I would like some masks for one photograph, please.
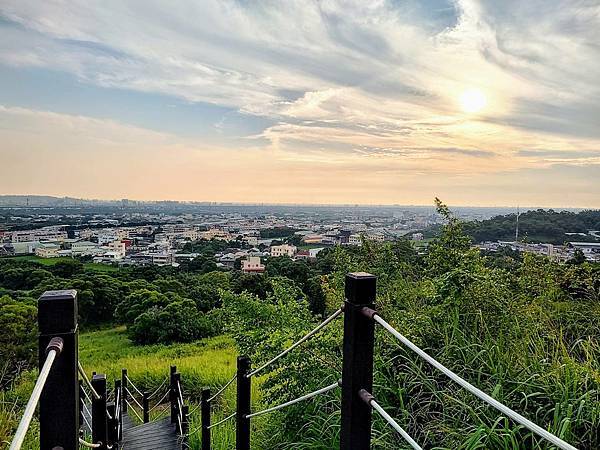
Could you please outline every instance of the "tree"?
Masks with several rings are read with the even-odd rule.
[[[586,262],[586,258],[585,255],[581,249],[577,248],[576,247],[573,257],[568,261],[570,265],[571,264],[576,265],[580,265]]]
[[[23,298],[17,301],[6,295],[0,298],[0,329],[3,331],[0,335],[0,368],[5,365],[12,367],[21,362],[28,364],[32,363],[37,356],[37,310],[35,300],[30,298]]]

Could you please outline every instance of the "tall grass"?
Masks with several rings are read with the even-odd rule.
[[[175,364],[180,373],[187,403],[192,410],[197,406],[202,388],[209,387],[214,393],[235,374],[237,354],[231,339],[225,336],[211,338],[188,344],[137,346],[127,339],[124,327],[114,328],[80,334],[79,351],[80,362],[90,377],[92,371],[106,374],[110,386],[113,380],[121,378],[121,368],[127,368],[129,377],[140,390],[154,391],[168,377],[170,366]],[[33,371],[24,374],[15,382],[12,389],[0,395],[0,440],[5,446],[11,439],[33,387],[37,373]],[[230,450],[235,442],[235,421],[232,420],[218,427],[213,428],[213,447],[217,450]],[[214,403],[212,420],[213,424],[235,410],[235,384],[232,384]],[[38,449],[39,425],[36,417],[32,424],[23,449],[32,450]],[[260,383],[255,381],[252,388],[253,408],[260,408]],[[198,408],[191,417],[190,431],[196,430],[200,425],[200,412]],[[200,448],[200,430],[190,437],[191,449]],[[168,404],[151,412],[151,420],[159,416],[165,416]],[[261,422],[257,420],[252,426],[259,427]]]

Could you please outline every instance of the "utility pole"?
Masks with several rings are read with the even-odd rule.
[[[519,222],[520,210],[518,205],[517,207],[517,213],[516,222],[515,239],[515,243],[517,243],[519,238]]]

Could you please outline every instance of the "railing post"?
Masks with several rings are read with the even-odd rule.
[[[169,386],[170,391],[169,398],[170,396],[171,418],[171,423],[176,423],[176,405],[175,388],[176,390],[175,380],[174,376],[177,371],[176,366],[170,366],[170,388]]]
[[[343,355],[342,386],[340,450],[369,450],[371,440],[371,407],[360,399],[359,392],[362,388],[372,393],[373,375],[374,322],[360,312],[363,307],[373,308],[376,296],[376,277],[368,273],[360,272],[346,274],[345,285]]]
[[[210,428],[211,418],[210,403],[208,400],[210,397],[210,389],[202,389],[201,396],[201,422],[202,426],[201,433],[201,438],[202,442],[201,446],[201,450],[211,450],[211,433]]]
[[[99,399],[92,398],[92,438],[94,443],[103,443],[99,448],[102,450],[107,450],[108,436],[107,411],[107,405],[106,390],[107,386],[106,381],[106,376],[103,374],[97,374],[92,377],[91,383],[93,388],[99,396]]]
[[[118,442],[117,429],[117,425],[118,421],[116,415],[116,405],[114,401],[112,402],[107,402],[107,411],[109,415],[110,413],[110,418],[107,418],[108,438],[108,442],[114,449],[114,443]]]
[[[143,409],[143,419],[144,423],[148,423],[149,421],[149,394],[147,391],[143,391],[142,403]]]
[[[53,337],[60,337],[63,341],[63,348],[60,357],[56,359],[50,372],[40,398],[39,407],[40,435],[40,449],[50,449],[56,447],[61,447],[65,450],[79,450],[79,395],[78,372],[78,337],[77,314],[77,293],[73,290],[61,291],[47,291],[38,299],[39,359],[40,370],[46,359],[46,348]]]
[[[122,431],[123,409],[123,397],[122,380],[115,380],[114,384],[115,394],[115,405],[118,409],[119,413],[116,418],[117,421],[115,425],[117,428],[117,441],[120,441],[122,438]],[[119,402],[117,402],[117,396],[119,396]]]
[[[246,416],[251,413],[251,378],[247,376],[250,370],[250,359],[244,355],[237,358],[237,401],[236,424],[236,450],[250,450],[250,420]]]
[[[128,408],[127,402],[128,396],[127,390],[128,388],[127,369],[123,368],[121,372],[122,397],[122,410],[125,414],[127,412]]]

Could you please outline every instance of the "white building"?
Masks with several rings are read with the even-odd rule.
[[[287,244],[282,244],[284,245],[272,246],[270,249],[270,253],[272,257],[276,257],[285,256],[292,257],[296,254],[297,250],[295,246]]]
[[[263,273],[265,270],[265,266],[261,262],[260,257],[251,256],[246,259],[242,261],[242,271],[245,273]]]
[[[35,249],[35,255],[42,258],[54,258],[59,256],[60,245],[48,243],[44,243]]]
[[[348,243],[349,245],[360,246],[362,245],[362,240],[360,235],[356,234],[351,234],[349,237]]]

